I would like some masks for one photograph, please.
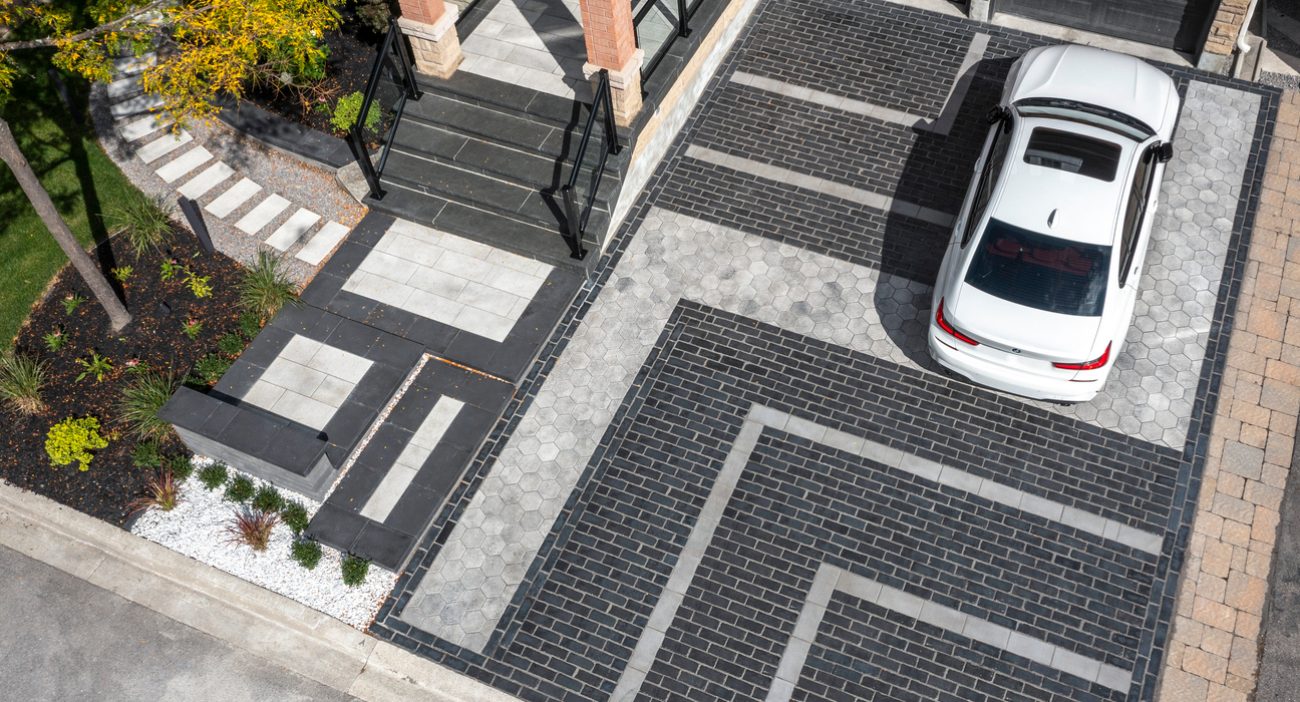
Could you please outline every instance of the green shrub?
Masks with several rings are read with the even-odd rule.
[[[88,471],[93,457],[92,451],[108,447],[108,442],[99,432],[100,427],[98,419],[94,417],[73,418],[69,417],[53,425],[48,432],[45,444],[45,449],[53,465],[62,466],[77,462],[80,471]]]
[[[61,301],[66,315],[71,316],[81,304],[83,304],[88,299],[78,294],[70,293]]]
[[[223,464],[219,463],[215,463],[205,467],[199,471],[199,480],[209,492],[225,485],[228,478],[228,468]]]
[[[25,414],[35,414],[44,410],[45,406],[41,393],[46,380],[46,367],[43,362],[27,355],[10,350],[0,352],[0,398],[15,411]]]
[[[295,501],[285,503],[281,509],[281,516],[283,521],[293,532],[295,536],[304,532],[308,526],[309,522],[309,517],[305,508],[299,503]]]
[[[346,134],[358,120],[364,99],[364,95],[358,91],[337,99],[330,120],[331,125],[337,134],[342,135]],[[367,111],[363,126],[366,132],[374,135],[380,122],[381,114],[377,105],[372,102]]]
[[[160,267],[160,280],[164,282],[172,280],[185,271],[185,267],[174,259],[168,259],[161,262]]]
[[[264,484],[258,488],[252,500],[252,506],[256,509],[265,512],[279,512],[283,506],[284,500],[275,488],[268,484]]]
[[[367,576],[370,563],[369,561],[358,556],[348,554],[342,559],[341,568],[342,579],[345,585],[352,587],[362,584]]]
[[[362,0],[356,4],[356,14],[359,22],[373,33],[382,35],[387,32],[392,13],[387,0]]]
[[[166,467],[175,477],[178,482],[183,482],[189,478],[194,472],[194,467],[192,462],[192,458],[187,452],[166,457],[164,463]]]
[[[132,266],[121,266],[112,268],[110,272],[117,281],[124,285],[134,276],[134,270]]]
[[[163,458],[159,445],[153,441],[142,441],[137,444],[132,451],[132,463],[136,468],[145,469],[155,469],[161,467]]]
[[[291,556],[300,566],[307,570],[313,570],[318,564],[321,558],[322,552],[320,544],[315,541],[304,539],[294,541],[291,548]]]
[[[245,311],[240,316],[238,321],[240,331],[246,339],[251,340],[255,338],[261,331],[263,324],[261,316],[258,313],[250,311]]]
[[[202,322],[194,319],[186,319],[182,324],[182,331],[192,341],[197,339],[202,332],[203,328]]]
[[[227,486],[225,493],[225,498],[230,501],[240,504],[248,502],[255,495],[255,486],[251,479],[244,476],[236,476]]]
[[[83,368],[83,371],[76,377],[76,381],[79,382],[90,376],[94,376],[96,383],[101,382],[112,372],[113,366],[111,360],[106,357],[100,356],[97,352],[92,350],[90,358],[82,358],[76,359],[75,363]]]
[[[244,338],[237,333],[232,332],[224,335],[218,340],[218,350],[223,354],[229,357],[235,357],[242,353],[246,345]]]
[[[288,41],[283,41],[271,48],[265,58],[265,63],[272,69],[287,76],[288,82],[299,85],[320,81],[325,77],[327,61],[330,54],[330,46],[319,40],[309,46],[298,46]]]
[[[207,354],[198,361],[193,368],[191,375],[194,381],[199,384],[212,385],[218,382],[231,365],[231,360],[219,354]]]
[[[172,435],[172,425],[159,417],[158,413],[171,397],[177,387],[177,379],[174,374],[154,371],[146,371],[135,375],[123,391],[118,404],[120,419],[128,425],[133,435],[140,439],[162,442]]]
[[[210,276],[200,276],[187,269],[186,274],[185,283],[197,300],[208,297],[212,294],[213,290],[210,283]]]
[[[273,529],[278,521],[278,515],[274,513],[268,513],[255,510],[244,510],[236,514],[234,521],[227,528],[227,532],[232,542],[250,546],[255,551],[265,551],[269,543]]]
[[[161,198],[152,198],[142,195],[135,195],[124,199],[114,204],[109,210],[108,221],[113,233],[124,235],[137,258],[152,249],[159,249],[171,235],[171,225]]]
[[[297,301],[295,286],[284,269],[280,259],[264,251],[259,253],[257,261],[245,271],[239,286],[240,302],[246,311],[258,315],[259,319],[270,319],[283,307]]]
[[[51,332],[44,335],[43,340],[48,350],[52,352],[58,352],[66,343],[66,338],[61,329],[57,328]]]

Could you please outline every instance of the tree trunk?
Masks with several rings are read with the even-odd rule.
[[[95,264],[87,252],[81,248],[72,232],[57,210],[48,193],[40,182],[24,156],[6,121],[0,118],[0,157],[10,168],[39,216],[108,315],[114,332],[121,331],[131,320],[131,316],[113,290],[107,279]],[[98,213],[87,213],[93,217]]]

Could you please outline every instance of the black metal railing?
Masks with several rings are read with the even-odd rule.
[[[408,99],[420,99],[421,93],[416,82],[411,57],[396,20],[391,18],[388,31],[376,56],[356,120],[348,131],[347,141],[366,179],[371,197],[380,200],[384,195],[380,180],[396,130]],[[377,158],[371,154],[377,148]]]
[[[699,0],[688,6],[687,0],[677,0],[671,5],[664,0],[646,0],[641,8],[635,12],[633,23],[637,47],[645,50],[647,57],[641,68],[642,85],[660,64],[677,38],[689,36],[691,31],[689,23],[699,5]]]
[[[581,260],[587,254],[582,244],[584,235],[609,155],[619,153],[621,149],[614,116],[608,70],[602,69],[594,92],[593,101],[579,142],[568,182],[561,188],[564,204],[566,221],[563,235],[573,258]],[[604,133],[599,134],[600,144],[590,165],[587,160],[589,144],[598,128]],[[583,171],[589,165],[590,169],[585,184],[586,194],[579,194],[579,186],[582,182]]]

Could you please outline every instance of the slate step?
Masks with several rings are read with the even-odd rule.
[[[419,122],[406,132],[407,139],[394,141],[390,154],[400,152],[408,156],[445,164],[485,175],[537,191],[555,192],[567,182],[573,167],[571,163],[517,150],[478,138],[460,134]],[[598,187],[598,199],[604,204],[617,195],[621,184],[617,171],[610,172],[608,162]],[[595,173],[594,158],[583,166],[579,182],[581,187],[586,187]],[[417,134],[424,134],[426,138],[417,138]]]
[[[447,79],[440,79],[417,74],[417,81],[423,90],[471,104],[481,106],[563,128],[577,123],[585,117],[586,111],[581,102],[463,71],[458,71]]]

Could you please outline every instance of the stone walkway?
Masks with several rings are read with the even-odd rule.
[[[590,90],[582,73],[586,55],[579,3],[573,0],[498,0],[485,17],[461,43],[465,58],[459,70],[567,98],[586,97]]]

